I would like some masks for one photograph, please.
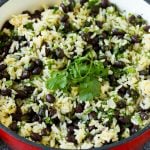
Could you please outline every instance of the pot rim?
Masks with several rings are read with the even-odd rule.
[[[93,148],[96,150],[108,150],[110,148],[114,148],[114,147],[122,145],[133,140],[139,136],[141,135],[148,130],[150,130],[150,125],[147,126],[136,133],[130,136],[129,137],[119,141],[117,141],[113,143],[105,145],[101,147]],[[56,150],[61,150],[57,148],[53,148],[51,147],[45,146],[41,144],[36,143],[32,141],[28,140],[25,138],[19,135],[12,131],[8,128],[1,124],[0,125],[0,130],[2,130],[6,133],[15,138],[18,140],[23,141],[21,142],[26,143],[33,146],[41,148],[44,150],[51,150],[49,149]]]
[[[144,133],[148,130],[150,130],[150,125],[147,126],[134,134],[130,136],[129,137],[119,141],[114,142],[110,144],[105,145],[101,147],[94,148],[94,150],[108,150],[110,148],[114,148],[114,147],[122,145],[133,140]],[[55,148],[54,148],[42,145],[43,144],[39,144],[35,142],[28,140],[25,138],[19,135],[12,131],[8,128],[1,124],[0,125],[0,130],[4,131],[5,133],[10,135],[11,136],[24,143],[37,147],[42,148],[44,150],[50,150],[50,149],[55,150],[59,150],[61,149]],[[2,0],[0,3],[0,9],[1,7],[1,6],[7,2],[9,0]],[[63,150],[62,148],[61,150]]]

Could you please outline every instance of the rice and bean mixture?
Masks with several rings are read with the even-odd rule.
[[[28,139],[51,147],[69,149],[86,149],[94,147],[99,147],[128,137],[146,126],[150,123],[150,28],[140,15],[127,14],[118,10],[116,6],[105,0],[64,0],[59,6],[55,6],[38,10],[33,13],[25,11],[18,15],[12,16],[11,19],[4,24],[0,32],[0,122],[18,134]]]

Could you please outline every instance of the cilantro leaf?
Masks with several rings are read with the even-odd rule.
[[[29,30],[34,30],[33,25],[33,24],[34,23],[30,22],[26,24],[25,23],[24,28],[25,28]]]
[[[66,87],[68,82],[67,79],[67,75],[68,77],[67,72],[63,71],[58,72],[60,71],[57,72],[53,72],[51,78],[47,80],[46,85],[47,88],[50,89],[55,90],[59,89],[63,89],[63,91]]]
[[[92,78],[86,78],[84,82],[80,83],[79,90],[79,94],[80,100],[85,101],[91,100],[95,97],[99,96],[100,92],[100,83],[96,78],[90,79]]]
[[[96,76],[100,76],[104,78],[106,78],[108,75],[108,68],[105,68],[102,62],[98,61],[94,61],[94,64],[91,70],[91,74],[95,74]]]
[[[90,8],[96,5],[99,1],[100,0],[89,0],[88,3],[88,5]]]
[[[105,68],[102,62],[101,62],[97,60],[90,59],[89,57],[85,56],[83,57],[76,58],[73,62],[72,61],[69,65],[65,70],[61,71],[55,71],[51,73],[51,78],[47,81],[46,85],[48,89],[56,90],[59,89],[65,91],[66,91],[72,87],[70,86],[78,86],[79,88],[79,94],[80,100],[85,101],[91,100],[96,97],[100,95],[100,83],[98,80],[99,77],[106,78],[107,78],[108,74],[108,68]]]
[[[44,120],[46,124],[52,124],[52,121],[50,117],[46,117]]]

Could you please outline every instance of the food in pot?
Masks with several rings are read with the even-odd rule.
[[[142,17],[138,15],[126,14],[122,12],[113,4],[106,0],[65,0],[58,6],[49,7],[42,10],[36,10],[33,14],[26,10],[21,14],[13,16],[4,24],[0,32],[0,122],[18,134],[32,141],[46,145],[51,147],[69,149],[86,149],[94,147],[100,147],[106,144],[121,140],[130,136],[149,124],[150,120],[150,35],[150,28]]]

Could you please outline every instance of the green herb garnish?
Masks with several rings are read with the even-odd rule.
[[[86,56],[75,59],[65,70],[61,71],[53,71],[52,70],[50,79],[47,80],[46,85],[47,88],[55,91],[55,90],[59,89],[67,92],[72,86],[78,86],[79,88],[79,94],[80,100],[84,101],[88,100],[92,100],[94,98],[99,96],[100,94],[100,81],[98,81],[99,76],[100,77],[106,79],[108,75],[108,69],[104,67],[103,63],[97,60],[93,60],[90,55],[86,55]]]
[[[88,3],[89,8],[91,8],[97,4],[98,4],[99,0],[89,0]]]
[[[27,23],[25,26],[24,24],[24,28],[28,29],[29,30],[34,30],[33,25],[33,24],[34,23],[31,22]]]
[[[64,90],[66,87],[68,82],[67,77],[67,72],[65,71],[58,71],[57,72],[53,72],[52,71],[51,78],[47,80],[46,87],[49,89],[55,90],[59,89]]]
[[[46,124],[53,124],[53,123],[50,117],[46,117],[44,120]]]

